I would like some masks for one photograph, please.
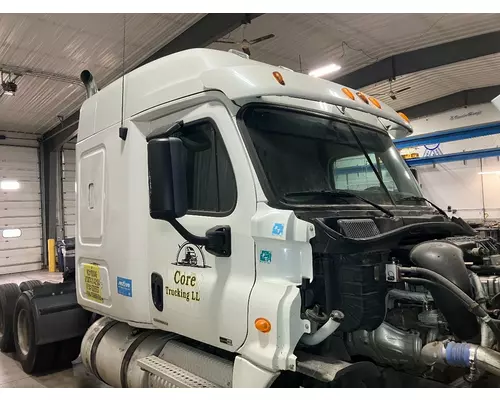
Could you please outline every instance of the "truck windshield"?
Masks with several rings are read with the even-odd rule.
[[[276,197],[285,203],[302,204],[325,204],[366,203],[365,200],[382,205],[425,205],[418,185],[413,175],[395,147],[389,135],[380,130],[301,111],[265,106],[253,106],[245,109],[241,117],[241,122],[248,133],[270,188]],[[345,192],[351,192],[357,196],[344,196]]]

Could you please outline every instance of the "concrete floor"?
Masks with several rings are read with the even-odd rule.
[[[45,375],[32,376],[25,374],[20,365],[15,359],[15,353],[0,353],[0,389],[3,388],[104,388],[109,387],[98,380],[92,375],[88,373],[83,365],[78,359],[73,363],[73,367],[65,370],[55,371]],[[27,272],[18,274],[0,275],[0,284],[7,283],[20,283],[27,280],[31,280],[35,279],[43,281],[50,281],[56,283],[62,281],[62,273],[51,273],[44,270],[42,271]]]

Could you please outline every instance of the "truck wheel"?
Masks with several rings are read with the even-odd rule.
[[[23,282],[19,285],[19,287],[20,291],[23,292],[33,289],[35,287],[42,286],[42,282],[38,280],[31,280]]]
[[[0,285],[0,351],[5,352],[10,352],[15,351],[13,335],[13,314],[16,302],[21,292],[17,284],[11,283]]]
[[[56,346],[55,342],[43,345],[37,345],[35,339],[35,323],[30,300],[26,294],[22,293],[19,297],[16,303],[13,320],[14,322],[14,341],[17,357],[25,373],[30,374],[38,372],[44,372],[53,368]]]

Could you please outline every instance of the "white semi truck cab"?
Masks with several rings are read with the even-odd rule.
[[[49,337],[27,339],[23,367],[29,372],[42,368],[36,353],[53,354],[63,341],[77,343],[85,367],[113,387],[300,387],[383,386],[399,373],[418,381],[446,386],[478,385],[485,376],[500,374],[500,354],[495,351],[500,334],[492,308],[498,291],[500,245],[492,239],[479,238],[463,220],[452,218],[421,196],[421,189],[391,140],[413,132],[408,119],[373,97],[338,84],[251,60],[238,53],[195,48],[171,55],[134,70],[99,92],[88,70],[81,74],[89,95],[81,108],[76,149],[77,172],[76,281],[32,288],[15,295],[11,340],[22,357],[22,313],[36,308],[61,286],[67,305],[53,295],[50,301],[59,306],[60,337],[51,343]],[[32,326],[48,325],[32,312]]]

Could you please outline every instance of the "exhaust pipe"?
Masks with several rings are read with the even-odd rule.
[[[86,70],[85,70],[80,73],[80,78],[85,88],[87,96],[87,98],[89,98],[94,95],[98,92],[98,88],[93,77],[93,76],[90,71]]]

